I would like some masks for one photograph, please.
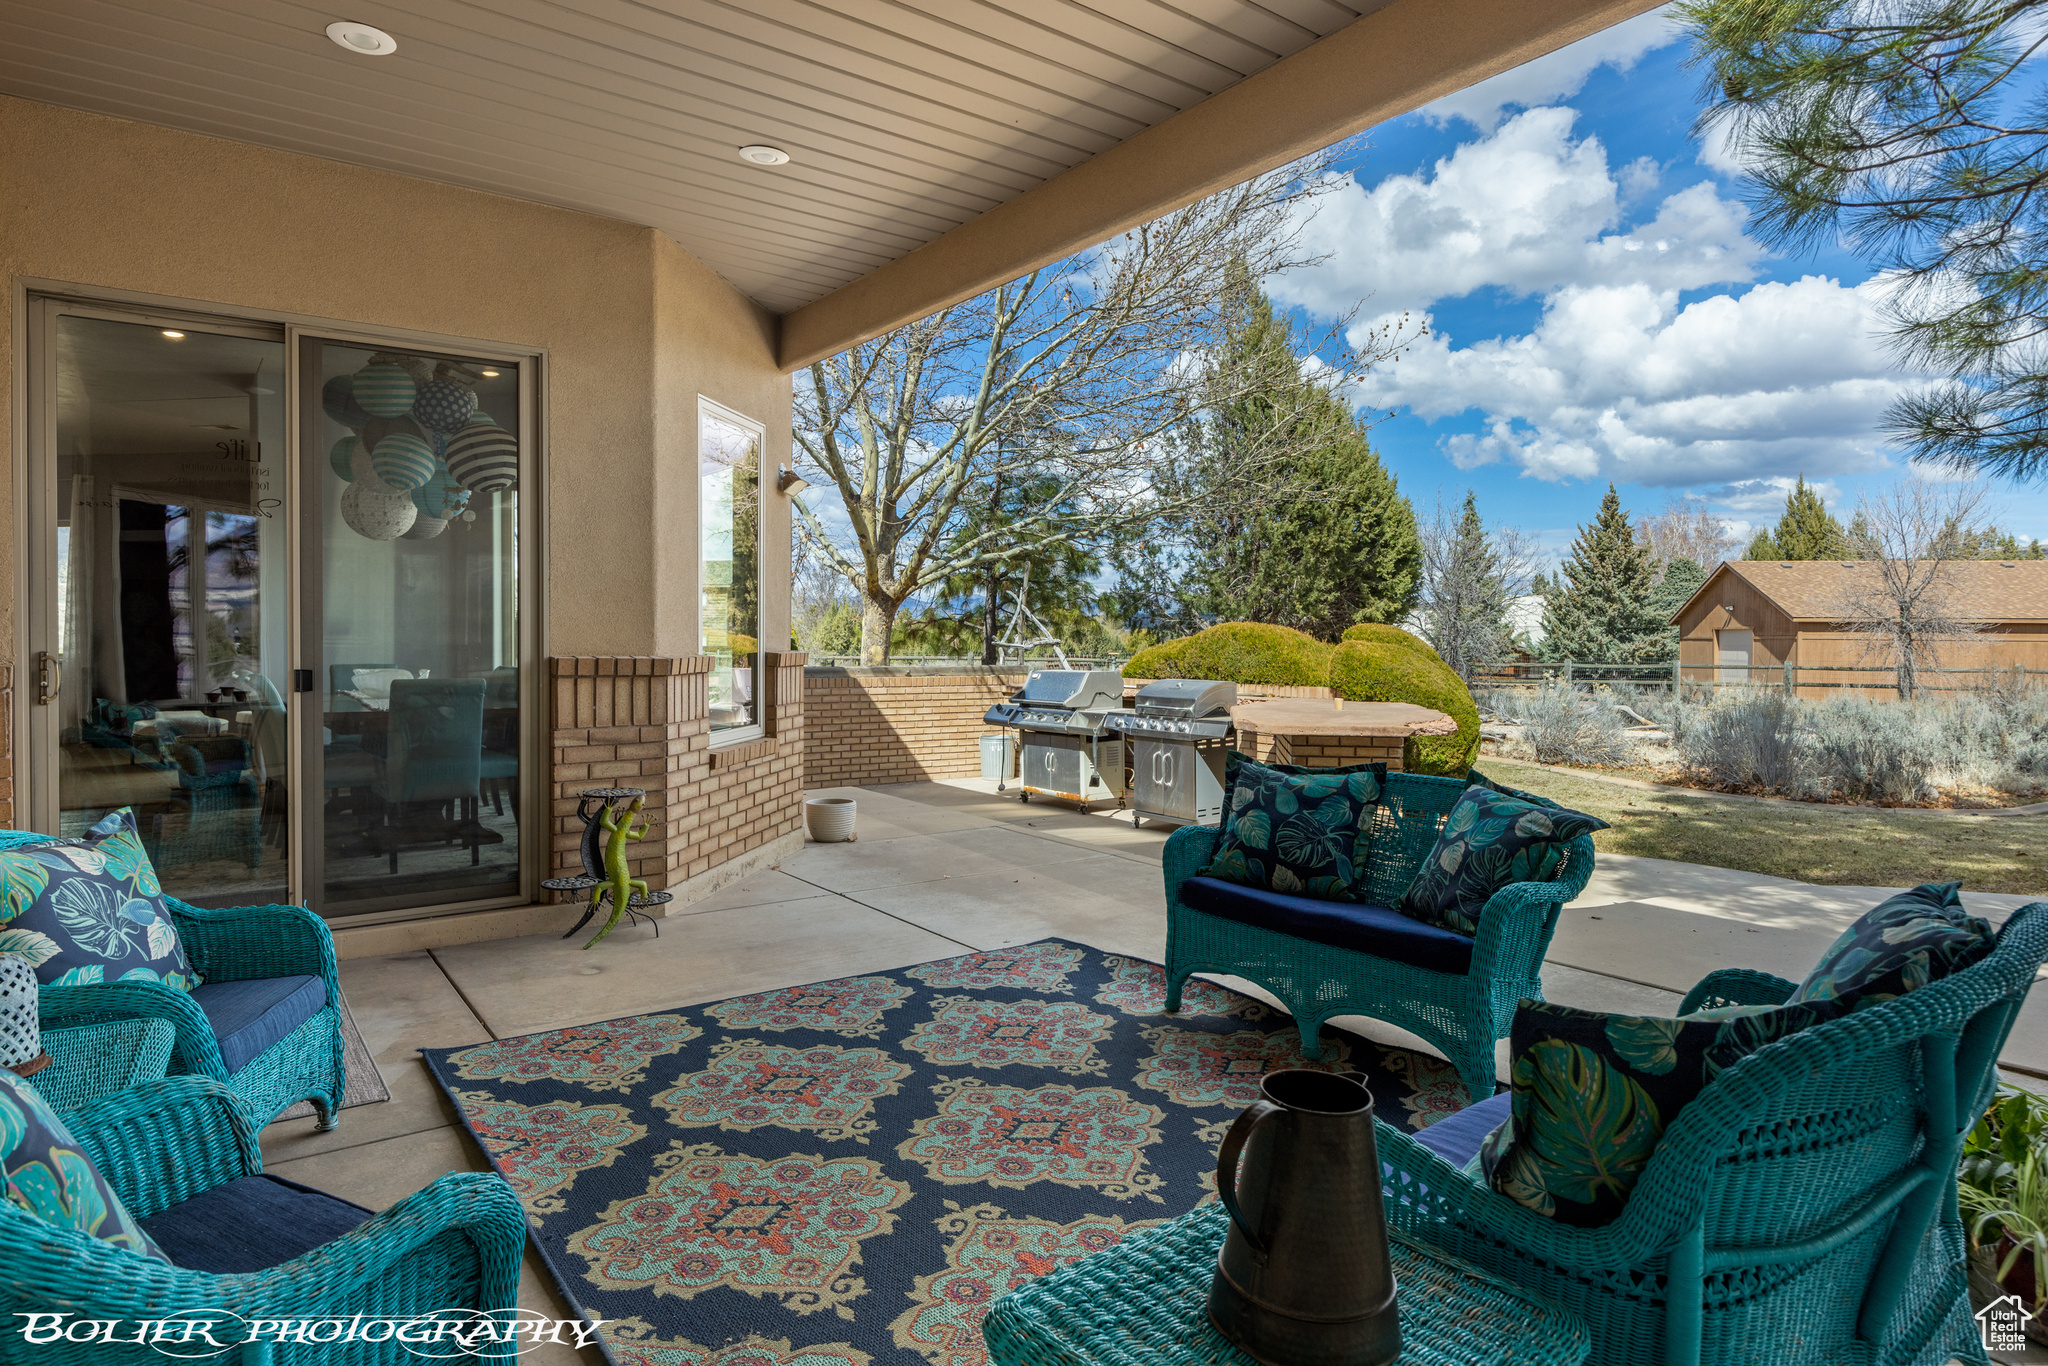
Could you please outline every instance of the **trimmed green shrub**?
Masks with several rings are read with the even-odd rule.
[[[1240,622],[1219,624],[1187,637],[1173,639],[1138,652],[1124,666],[1124,675],[1133,678],[1181,678],[1212,679],[1247,684],[1322,686],[1328,684],[1331,646],[1293,628],[1270,624]]]
[[[1445,663],[1430,644],[1400,627],[1382,623],[1360,623],[1350,627],[1343,633],[1342,640],[1395,646],[1419,653],[1440,664]]]
[[[1404,765],[1409,771],[1462,778],[1478,754],[1479,724],[1478,711],[1462,681],[1443,664],[1399,646],[1350,640],[1336,647],[1331,663],[1329,685],[1347,700],[1405,702],[1445,713],[1457,722],[1459,731],[1452,735],[1409,738],[1404,749]]]

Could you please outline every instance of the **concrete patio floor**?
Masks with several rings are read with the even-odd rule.
[[[659,927],[622,928],[590,953],[554,934],[343,961],[341,984],[393,1099],[349,1110],[337,1131],[317,1135],[310,1120],[279,1121],[262,1135],[267,1170],[380,1209],[450,1172],[488,1167],[418,1059],[418,1048],[457,1046],[1056,937],[1162,960],[1165,930],[1159,860],[1169,827],[1132,828],[1128,815],[997,795],[989,782],[963,781],[830,791],[859,801],[857,842],[807,847],[780,865],[674,911]],[[1837,933],[1890,889],[1815,887],[1760,875],[1603,854],[1588,892],[1565,910],[1543,977],[1549,999],[1589,1008],[1669,1015],[1692,983],[1715,967],[1747,966],[1798,979]],[[2048,1090],[2048,988],[2036,987],[2004,1060],[2031,1073],[2013,1079]],[[544,1314],[569,1314],[530,1254],[521,1301]],[[1968,895],[1972,909],[1997,922],[2031,897]],[[523,1359],[541,1363],[599,1362],[598,1352],[546,1346]],[[1411,1035],[1373,1021],[1339,1021],[1379,1040],[1421,1046]]]

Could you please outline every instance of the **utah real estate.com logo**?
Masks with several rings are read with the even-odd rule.
[[[1976,1314],[1981,1330],[1983,1347],[1987,1351],[2022,1351],[2026,1349],[2025,1326],[2033,1316],[2017,1295],[2008,1294],[1988,1304]]]

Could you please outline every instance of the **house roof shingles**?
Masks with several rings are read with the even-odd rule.
[[[1943,568],[1950,596],[1947,611],[1964,620],[1987,622],[2048,621],[2048,560],[1948,561]],[[1728,561],[1720,569],[1742,578],[1798,622],[1825,622],[1837,620],[1843,615],[1845,598],[1855,579],[1870,580],[1876,573],[1875,561]],[[1697,601],[1712,586],[1717,572],[1692,600]]]

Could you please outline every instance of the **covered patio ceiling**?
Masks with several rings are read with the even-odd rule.
[[[0,0],[0,92],[416,176],[649,225],[674,238],[781,320],[781,364],[796,368],[1652,7],[1657,0],[684,0],[404,0]],[[399,41],[389,56],[352,55],[324,35],[336,19],[375,25]],[[786,150],[788,165],[753,166],[736,155],[748,143]]]

